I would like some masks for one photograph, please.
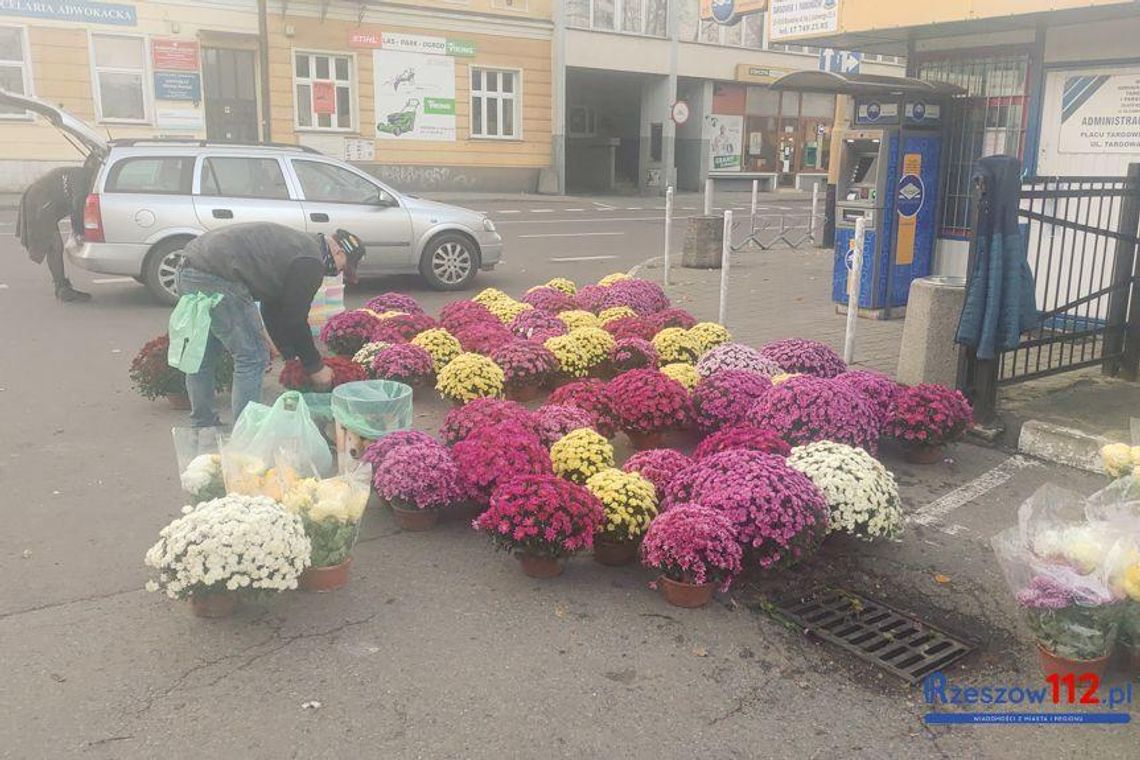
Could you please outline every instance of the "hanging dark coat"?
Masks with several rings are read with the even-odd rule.
[[[970,275],[965,304],[962,311],[956,339],[958,343],[974,348],[978,359],[988,360],[1019,346],[1021,334],[1037,327],[1041,320],[1036,306],[1034,276],[1027,262],[1027,253],[1018,218],[1021,181],[1021,164],[1017,158],[1009,156],[993,156],[979,160],[975,166],[974,179],[984,181],[987,191],[980,205],[976,228],[973,232],[976,240],[976,262]]]

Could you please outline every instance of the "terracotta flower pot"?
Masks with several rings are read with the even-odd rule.
[[[435,509],[409,509],[392,504],[391,507],[397,524],[402,530],[412,532],[424,532],[432,529],[437,525],[439,518],[439,512]]]
[[[221,591],[209,593],[192,595],[189,599],[194,616],[205,618],[220,618],[227,617],[235,611],[238,605],[239,599],[236,593],[231,591]]]
[[[1055,673],[1062,676],[1070,674],[1079,675],[1086,673],[1093,673],[1099,676],[1103,675],[1110,659],[1110,655],[1090,660],[1074,660],[1058,656],[1046,649],[1039,641],[1037,645],[1040,664],[1043,671],[1047,676]]]
[[[908,462],[915,464],[927,465],[941,463],[944,458],[944,448],[940,445],[911,444],[905,448],[905,457]]]
[[[547,579],[562,575],[564,568],[563,563],[557,558],[542,555],[522,554],[517,556],[524,573],[531,578]]]
[[[629,565],[636,559],[639,543],[638,541],[612,541],[601,538],[594,538],[594,560],[600,564],[613,567]]]
[[[182,411],[186,411],[191,409],[190,399],[186,393],[172,393],[165,396],[166,399],[171,408]]]
[[[648,433],[642,433],[630,431],[626,431],[626,434],[634,448],[638,450],[645,450],[661,448],[664,446],[665,436],[665,431],[656,431]]]
[[[669,604],[683,608],[697,608],[707,605],[713,598],[714,584],[710,583],[702,584],[695,584],[676,581],[661,575],[657,583],[662,592],[664,597]]]
[[[507,389],[507,397],[512,400],[522,403],[533,401],[539,398],[541,394],[541,386],[537,384],[526,384],[519,386],[513,386]]]
[[[328,592],[342,587],[347,584],[352,560],[351,556],[338,565],[322,567],[308,567],[302,573],[299,579],[299,588],[304,591],[317,592]]]

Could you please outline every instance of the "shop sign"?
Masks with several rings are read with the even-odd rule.
[[[705,117],[705,134],[709,142],[710,168],[716,171],[739,171],[742,167],[742,149],[744,120],[743,116],[731,115],[710,114]]]
[[[772,0],[770,15],[770,39],[776,41],[838,31],[839,11],[839,0]]]
[[[388,48],[388,36],[384,34],[384,46],[374,51],[374,74],[376,125],[377,139],[456,141],[455,95],[456,79],[454,58],[426,50],[416,51]]]
[[[154,77],[154,90],[156,100],[167,101],[180,101],[198,103],[202,101],[202,91],[199,73],[175,73],[155,72]]]
[[[16,16],[74,22],[123,26],[137,26],[138,21],[136,7],[132,5],[111,3],[89,2],[82,0],[70,0],[66,2],[54,2],[46,0],[0,0],[0,15]]]
[[[151,42],[152,60],[155,69],[169,71],[191,71],[195,72],[199,70],[199,44],[197,40],[154,38]]]
[[[771,83],[791,72],[791,69],[761,65],[746,64],[742,63],[736,65],[736,80],[740,81],[767,84]]]
[[[474,41],[430,36],[423,36],[360,30],[349,30],[348,45],[354,48],[379,49],[456,57],[475,57],[477,48]]]
[[[1058,152],[1065,153],[1140,154],[1140,73],[1109,75],[1079,75],[1067,77],[1064,83]]]
[[[335,114],[337,110],[336,105],[336,97],[335,86],[332,81],[314,81],[312,84],[312,91],[313,109],[316,114],[331,115]]]
[[[729,25],[736,23],[743,16],[764,12],[767,8],[768,0],[700,0],[700,19],[709,20],[722,24]]]

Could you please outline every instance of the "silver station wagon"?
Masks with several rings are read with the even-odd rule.
[[[83,230],[74,232],[67,248],[70,260],[79,267],[97,273],[134,277],[164,303],[176,302],[175,274],[185,243],[209,230],[243,222],[270,221],[317,234],[343,228],[359,236],[368,251],[357,272],[361,278],[391,274],[420,274],[431,288],[456,291],[470,286],[478,270],[492,270],[501,258],[502,241],[492,222],[482,213],[401,193],[347,163],[301,146],[269,144],[254,145],[168,140],[107,140],[92,126],[46,101],[0,91],[0,103],[40,114],[94,157],[99,167],[85,205]]]

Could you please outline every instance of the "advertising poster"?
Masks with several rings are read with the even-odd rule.
[[[1062,111],[1058,149],[1060,153],[1140,154],[1140,73],[1112,75],[1081,75],[1068,77],[1065,81],[1062,102]]]
[[[775,41],[799,37],[810,34],[834,32],[838,30],[839,0],[772,0],[770,12],[770,39]]]
[[[705,116],[705,135],[709,142],[710,160],[710,168],[715,171],[739,171],[742,167],[743,133],[744,116],[710,114]]]
[[[331,115],[336,113],[336,97],[335,86],[332,81],[313,81],[312,87],[313,111],[318,114],[327,114]]]
[[[401,44],[388,48],[389,36],[384,34],[384,48],[374,50],[375,105],[377,138],[384,139],[456,141],[455,104],[455,73],[454,58],[446,54],[446,47],[441,51],[425,45],[414,51],[406,49],[413,46],[408,38],[401,38]]]

